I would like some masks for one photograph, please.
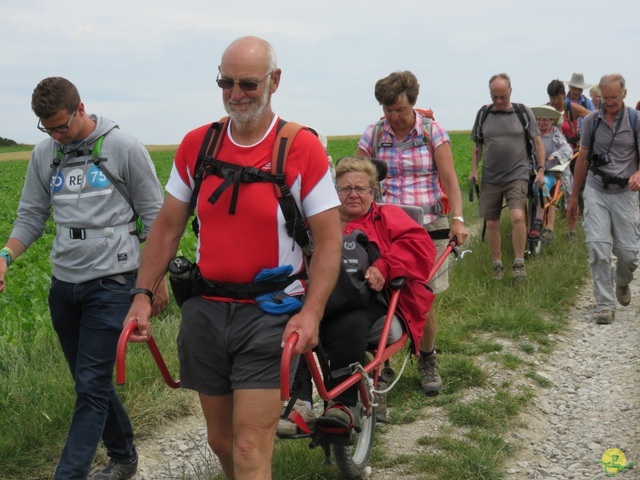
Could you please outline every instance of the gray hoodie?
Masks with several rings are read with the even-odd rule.
[[[92,162],[90,154],[100,136],[105,135],[100,150],[103,166],[128,194],[135,210],[144,223],[144,234],[148,231],[163,202],[163,192],[148,152],[141,142],[121,132],[115,123],[109,119],[92,115],[97,127],[88,137],[77,144],[61,145],[50,137],[36,145],[31,155],[21,199],[11,237],[21,241],[27,248],[42,235],[53,207],[53,216],[58,232],[54,240],[50,258],[53,264],[53,275],[62,281],[77,283],[138,269],[140,256],[140,245],[138,237],[125,232],[97,238],[73,239],[68,229],[95,229],[101,233],[105,227],[119,227],[120,230],[135,218],[129,202]],[[61,147],[64,155],[58,169],[53,166],[56,153]]]

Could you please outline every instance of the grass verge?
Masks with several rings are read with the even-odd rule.
[[[535,360],[553,349],[555,336],[563,331],[565,318],[589,269],[583,244],[566,242],[564,218],[559,214],[555,244],[527,263],[530,282],[525,286],[511,287],[508,274],[502,283],[490,280],[490,257],[487,245],[476,236],[463,247],[474,251],[451,268],[450,287],[434,304],[439,326],[437,349],[444,389],[438,397],[428,399],[421,394],[416,365],[409,364],[401,381],[389,395],[391,425],[380,427],[372,464],[374,470],[394,469],[407,478],[501,479],[501,464],[513,449],[507,438],[518,412],[525,408],[535,388],[552,387],[536,373]],[[0,297],[0,417],[0,477],[8,479],[49,479],[61,448],[73,407],[73,387],[63,357],[50,325],[46,298],[50,273],[48,254],[54,231],[49,223],[45,236],[11,267],[7,289]],[[148,352],[142,345],[131,345],[127,358],[128,385],[119,389],[139,438],[152,436],[159,425],[193,410],[193,395],[165,387]],[[323,465],[323,452],[309,449],[306,441],[278,441],[274,459],[274,479],[338,479],[337,469]],[[0,190],[0,239],[9,236],[27,166],[25,160],[0,164],[8,188]],[[175,340],[180,315],[174,305],[154,322],[154,335],[173,373],[178,371]],[[425,421],[440,428],[426,428],[414,451],[391,456],[385,444],[385,433]],[[467,190],[471,144],[466,133],[451,133],[452,147],[462,190]],[[329,150],[334,159],[353,154],[358,137],[329,138]],[[174,151],[159,149],[151,153],[162,183],[166,183]],[[507,266],[514,259],[508,239],[509,227],[505,218],[503,225],[503,260]],[[464,210],[468,225],[480,230],[474,205],[465,201]],[[193,258],[194,237],[188,230],[181,244],[180,253]],[[222,478],[205,469],[198,478]]]

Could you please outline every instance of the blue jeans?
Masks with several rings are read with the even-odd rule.
[[[53,277],[49,298],[49,305],[53,326],[56,332],[75,383],[76,399],[74,412],[64,448],[55,473],[55,480],[86,479],[101,438],[112,460],[124,463],[136,459],[136,451],[133,442],[133,433],[129,418],[115,391],[112,381],[117,345],[124,318],[130,307],[129,292],[134,285],[136,275],[128,274],[102,278],[79,284],[67,283]]]

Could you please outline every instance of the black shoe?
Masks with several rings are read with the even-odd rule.
[[[133,479],[137,471],[138,458],[136,454],[135,460],[131,462],[119,463],[111,459],[107,465],[103,469],[95,471],[90,478],[93,480],[128,480]]]

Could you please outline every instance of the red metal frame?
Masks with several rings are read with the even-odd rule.
[[[138,326],[136,321],[130,323],[123,329],[118,342],[116,356],[116,384],[119,386],[124,385],[126,380],[126,364],[125,360],[127,344],[132,333]],[[153,337],[151,335],[149,339],[146,343],[161,374],[165,382],[170,387],[175,389],[180,387],[180,380],[174,380],[169,372],[167,367]]]
[[[390,345],[386,345],[386,340],[390,332],[392,321],[401,289],[393,291],[391,297],[380,341],[374,357],[363,369],[368,374],[375,370],[374,379],[377,380],[377,371],[382,364],[405,346],[409,336],[404,332],[399,340]],[[320,396],[325,400],[330,400],[362,380],[361,372],[356,372],[343,382],[327,392],[322,380],[322,376],[311,351],[304,354]],[[127,344],[132,333],[138,326],[137,322],[130,322],[123,330],[118,341],[116,356],[116,385],[124,385],[126,380],[126,364],[125,360]],[[294,333],[287,339],[283,351],[280,370],[281,376],[281,396],[283,400],[290,398],[289,382],[292,353],[299,336]],[[170,388],[180,388],[180,380],[173,380],[152,335],[146,343],[165,382]],[[443,253],[434,264],[428,279],[429,282],[451,252],[455,252],[456,240],[452,239]],[[362,398],[367,400],[366,385],[362,382],[359,387],[362,391]],[[370,405],[364,405],[367,409]]]
[[[374,371],[374,381],[377,381],[378,369],[396,353],[405,347],[409,336],[405,331],[396,342],[387,346],[387,340],[395,313],[401,289],[392,292],[380,340],[373,359],[362,369],[368,374]],[[365,407],[368,411],[368,396],[366,392],[366,386],[363,381],[363,374],[359,371],[354,372],[351,376],[330,390],[326,390],[320,370],[311,351],[304,353],[304,358],[308,366],[320,397],[326,401],[331,400],[360,381],[361,396]],[[280,373],[281,384],[280,389],[281,400],[288,400],[291,394],[289,382],[290,376],[290,367],[293,349],[298,339],[298,335],[294,332],[286,341],[281,360]],[[451,252],[455,250],[456,240],[451,240],[445,250],[432,267],[428,280],[430,281]]]

